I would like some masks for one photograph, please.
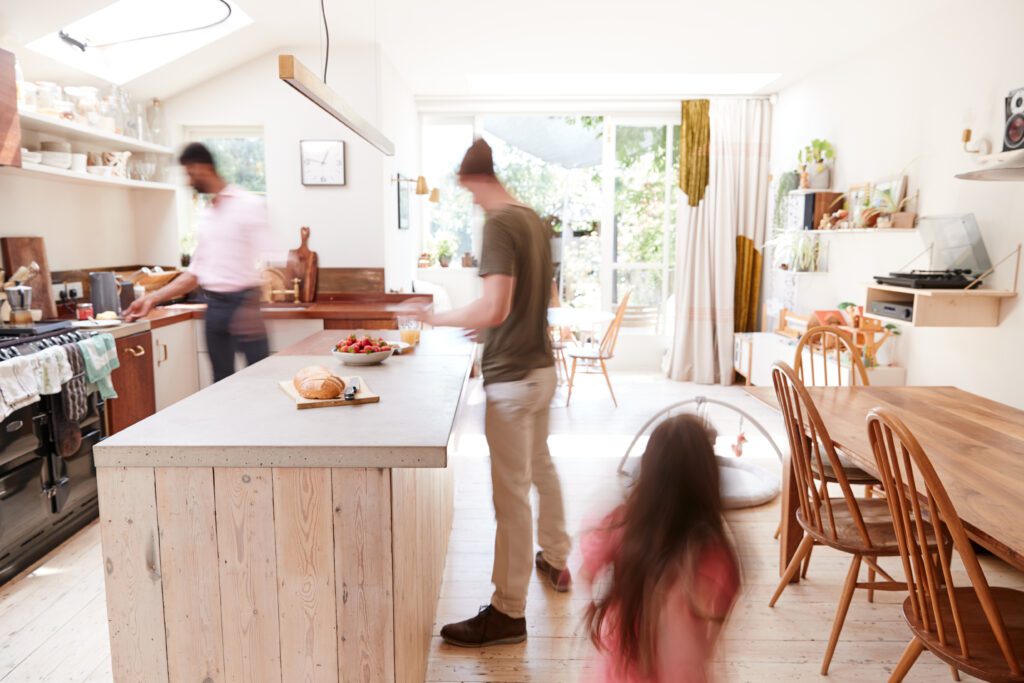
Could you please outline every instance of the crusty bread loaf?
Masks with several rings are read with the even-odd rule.
[[[298,371],[293,379],[293,386],[303,398],[312,399],[332,399],[341,396],[345,388],[345,383],[341,378],[333,375],[329,369],[323,366],[308,366]]]

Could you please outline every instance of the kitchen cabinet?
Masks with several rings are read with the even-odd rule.
[[[199,390],[199,362],[196,337],[194,329],[196,325],[192,319],[158,328],[152,331],[153,348],[152,361],[154,376],[155,410],[159,411]]]
[[[269,351],[273,354],[298,342],[316,333],[324,330],[324,321],[320,319],[266,319],[265,323],[267,328]],[[213,383],[212,376],[212,370],[206,345],[204,323],[196,320],[195,329],[196,346],[198,353],[198,366],[199,388],[205,388]],[[242,369],[246,365],[244,356],[240,352],[236,357],[236,370]]]
[[[108,434],[113,434],[151,415],[156,412],[154,370],[152,359],[153,350],[152,333],[148,331],[116,339],[116,348],[120,366],[111,375],[113,386],[119,398],[107,401],[106,409]]]

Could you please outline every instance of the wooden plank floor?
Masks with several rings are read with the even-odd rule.
[[[428,680],[435,683],[471,681],[566,683],[585,680],[594,654],[582,634],[581,617],[588,596],[581,586],[566,595],[555,594],[534,576],[527,609],[529,638],[525,644],[473,651],[444,646],[438,635],[441,624],[470,616],[489,600],[494,522],[485,442],[482,433],[483,394],[477,387],[467,412],[456,465],[456,513],[430,655]],[[771,537],[778,519],[776,503],[754,509],[731,512],[728,517],[743,563],[744,592],[729,621],[717,659],[722,681],[821,681],[818,671],[839,590],[848,566],[847,556],[824,549],[815,549],[809,581],[789,587],[774,610],[766,605],[777,578],[777,544]],[[108,683],[111,679],[98,527],[94,524],[83,530],[19,578],[0,588],[0,681],[6,683],[27,681]],[[552,413],[552,447],[565,490],[570,527],[574,536],[615,503],[622,491],[614,469],[634,433],[659,407],[700,394],[735,402],[764,422],[775,435],[781,427],[776,416],[734,388],[704,387],[670,382],[653,376],[617,374],[613,375],[621,408],[613,409],[601,377],[583,377],[569,409],[557,404]],[[884,681],[910,637],[899,615],[901,596],[881,593],[871,605],[859,593],[852,606],[827,680],[835,681]],[[926,651],[907,681],[950,681],[948,669]],[[991,584],[1024,588],[1024,576],[989,557],[982,560]],[[746,458],[777,468],[769,448],[749,431]],[[728,452],[726,442],[739,426],[736,418],[712,416],[723,435],[720,452]],[[573,556],[570,567],[578,567],[578,556]]]

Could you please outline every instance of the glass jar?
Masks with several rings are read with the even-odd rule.
[[[36,83],[37,89],[37,107],[41,114],[55,115],[58,104],[62,98],[62,92],[61,88],[58,84],[51,82],[41,81]]]

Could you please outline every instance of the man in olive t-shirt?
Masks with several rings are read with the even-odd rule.
[[[464,308],[426,318],[432,325],[464,327],[484,338],[482,368],[487,399],[485,431],[490,451],[494,506],[497,524],[492,578],[495,588],[490,604],[475,617],[443,627],[440,634],[448,643],[469,648],[524,641],[526,637],[525,604],[534,563],[553,589],[567,592],[572,580],[566,564],[571,542],[566,532],[561,486],[547,446],[550,404],[557,382],[546,318],[553,272],[548,230],[533,210],[523,205],[505,190],[494,174],[491,150],[485,141],[479,139],[468,149],[459,171],[459,181],[486,212],[480,268],[484,295]],[[539,490],[538,541],[541,551],[533,557],[533,524],[530,497],[531,484]]]

